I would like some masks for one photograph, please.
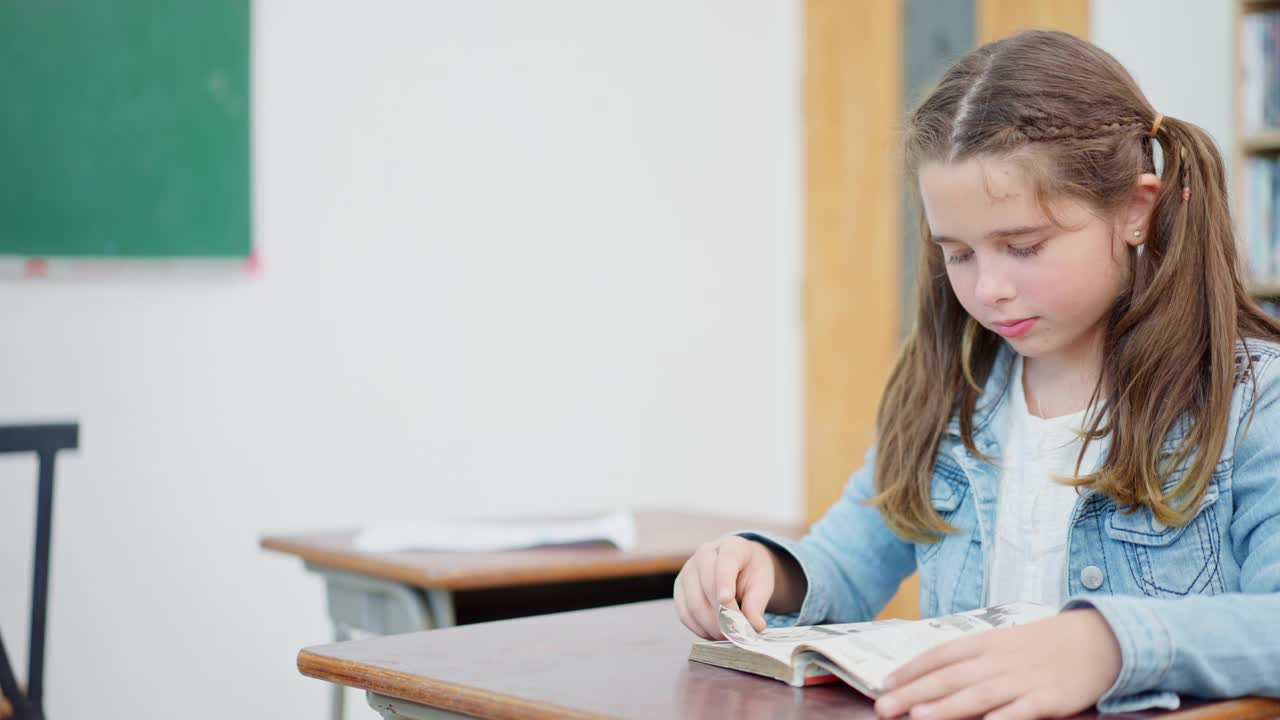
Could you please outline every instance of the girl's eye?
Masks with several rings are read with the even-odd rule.
[[[1023,247],[1008,247],[1009,254],[1016,257],[1029,257],[1037,255],[1040,251],[1045,241],[1042,241],[1031,246]],[[973,252],[969,251],[961,254],[947,256],[946,262],[949,264],[957,264],[969,261],[973,257]]]
[[[1011,255],[1018,257],[1027,257],[1037,255],[1044,243],[1044,240],[1034,245],[1020,248],[1011,246],[1007,249]]]

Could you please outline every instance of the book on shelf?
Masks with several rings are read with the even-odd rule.
[[[1245,130],[1250,133],[1257,133],[1272,129],[1280,128],[1280,9],[1248,13],[1243,17],[1239,50],[1243,73],[1240,88],[1240,98],[1243,107],[1242,118]]]
[[[1280,195],[1280,6],[1262,5],[1251,7],[1246,4],[1241,20],[1237,52],[1240,63],[1241,77],[1238,89],[1238,117],[1245,134],[1242,187],[1234,189],[1243,200],[1239,207],[1239,251],[1244,261],[1247,287],[1267,312],[1276,315],[1280,308],[1274,300],[1280,299],[1280,205],[1276,198]]]
[[[690,648],[689,660],[765,676],[799,687],[841,680],[871,698],[878,698],[884,691],[884,680],[893,670],[922,652],[956,638],[1045,619],[1056,614],[1054,608],[1034,603],[1019,602],[1003,604],[919,621],[893,620],[769,629],[758,633],[740,612],[721,606],[718,613],[719,626],[727,641],[695,641]]]
[[[1280,157],[1253,156],[1246,159],[1245,178],[1245,200],[1241,222],[1242,238],[1241,249],[1245,256],[1245,264],[1250,284],[1270,283],[1280,269],[1280,243],[1276,243],[1277,213],[1280,207],[1275,198],[1280,192]]]

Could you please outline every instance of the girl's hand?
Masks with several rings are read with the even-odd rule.
[[[1025,625],[997,629],[948,642],[923,653],[892,672],[888,685],[894,689],[876,702],[875,709],[882,716],[895,717],[909,713],[911,720],[936,720],[982,716],[991,720],[1070,716],[1093,705],[1113,685],[1121,669],[1121,649],[1106,620],[1094,609],[1069,610],[1053,617]]]
[[[737,599],[742,598],[741,611],[756,630],[761,632],[765,627],[763,613],[773,593],[775,584],[775,560],[772,552],[760,543],[735,536],[729,536],[701,546],[685,564],[675,580],[673,594],[678,614],[683,624],[703,639],[718,640],[725,639],[719,628],[718,608],[720,604],[737,609]]]

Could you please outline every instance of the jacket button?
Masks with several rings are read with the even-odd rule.
[[[1167,529],[1167,525],[1166,525],[1158,519],[1153,516],[1151,520],[1151,526],[1154,531],[1158,533],[1162,533]]]
[[[1084,568],[1081,573],[1080,578],[1083,585],[1090,590],[1095,590],[1102,586],[1104,579],[1104,574],[1101,568],[1091,565]]]

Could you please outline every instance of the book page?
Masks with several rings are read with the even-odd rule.
[[[856,623],[807,626],[796,626],[788,628],[773,628],[757,633],[741,612],[720,605],[718,619],[721,631],[729,641],[738,647],[771,657],[789,665],[792,653],[799,645],[871,630],[910,624],[910,622],[896,619]]]
[[[1022,625],[1056,615],[1055,609],[1034,603],[1008,603],[962,613],[900,624],[870,632],[823,638],[806,642],[797,647],[799,657],[807,651],[819,653],[859,681],[854,686],[873,697],[881,691],[884,678],[901,665],[927,650],[957,638],[998,628]]]

